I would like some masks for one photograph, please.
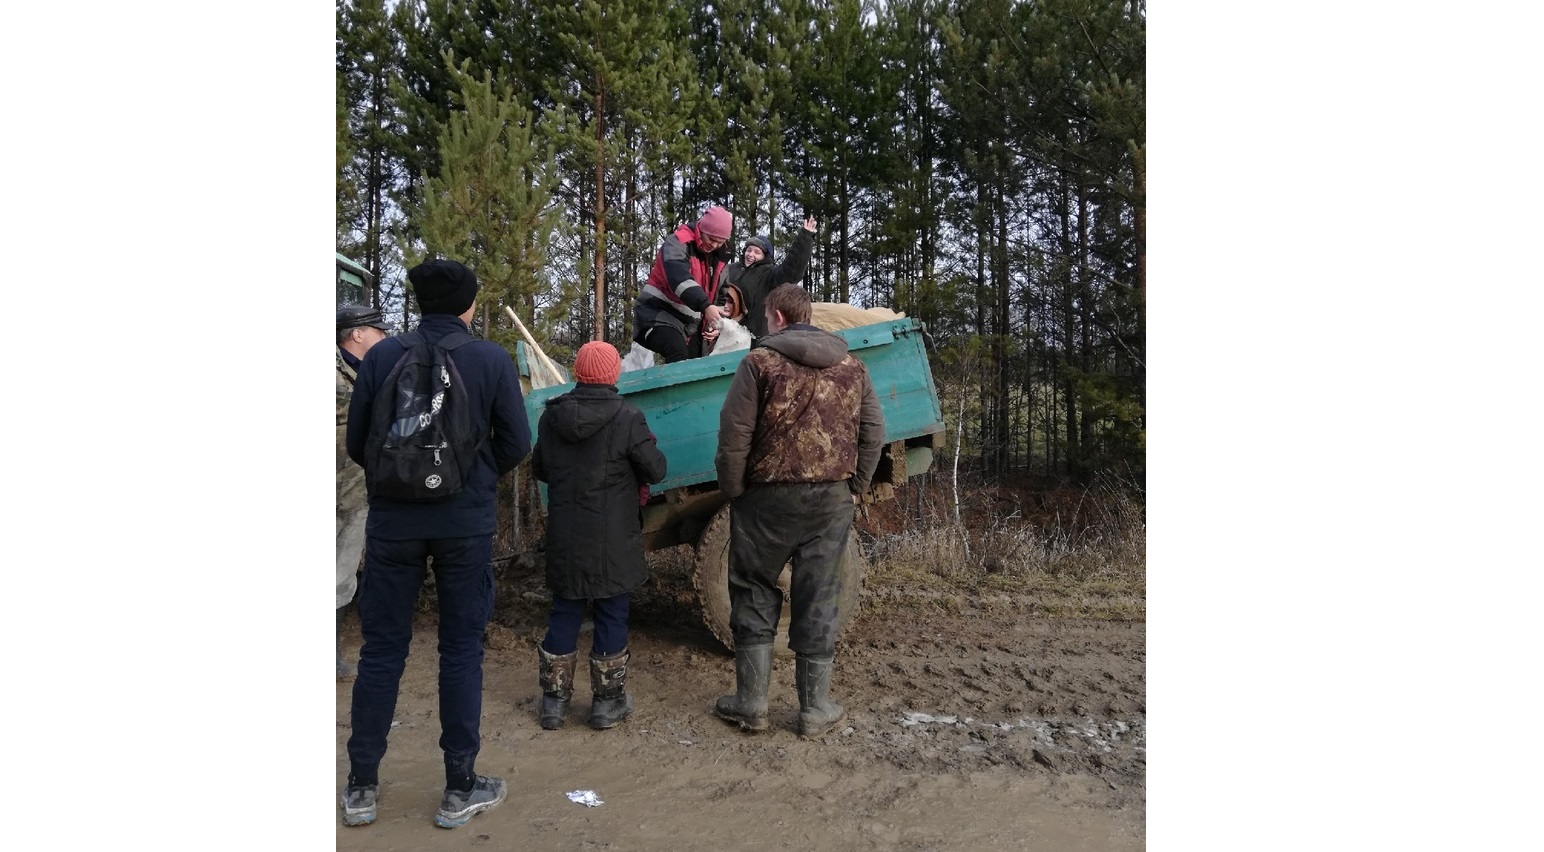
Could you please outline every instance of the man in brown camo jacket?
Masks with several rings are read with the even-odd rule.
[[[785,563],[792,559],[790,647],[796,654],[796,683],[800,705],[798,733],[806,737],[821,736],[846,718],[843,706],[829,699],[841,581],[838,566],[846,546],[859,496],[869,488],[884,440],[883,413],[865,365],[848,353],[845,339],[810,326],[811,304],[806,290],[787,283],[767,294],[765,309],[769,335],[758,340],[739,365],[722,408],[715,464],[719,488],[732,499],[729,586],[736,665],[736,693],[718,698],[714,714],[753,732],[766,729],[773,646],[783,596],[775,583]]]

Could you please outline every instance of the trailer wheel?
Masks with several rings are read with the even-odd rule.
[[[696,546],[693,581],[701,604],[704,622],[725,647],[733,651],[734,645],[730,621],[730,606],[728,584],[730,528],[730,506],[726,504],[716,512],[703,531]],[[859,537],[855,531],[850,534],[839,568],[843,580],[836,633],[840,637],[854,616],[858,607],[863,579],[867,568]],[[791,614],[789,593],[790,565],[785,565],[777,582],[783,593],[783,601],[774,644],[774,655],[781,657],[790,657],[794,654],[788,647],[788,630]]]

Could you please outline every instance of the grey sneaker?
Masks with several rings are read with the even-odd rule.
[[[443,828],[453,828],[465,824],[475,814],[491,809],[504,801],[507,795],[507,787],[503,779],[476,775],[472,790],[465,792],[447,789],[434,819],[436,825]]]
[[[344,791],[341,798],[342,814],[343,823],[348,826],[357,826],[370,824],[377,819],[377,807],[378,785],[348,786]]]

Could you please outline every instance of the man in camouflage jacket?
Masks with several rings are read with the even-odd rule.
[[[337,524],[336,550],[337,674],[342,679],[353,675],[353,666],[344,660],[341,649],[342,610],[355,596],[358,572],[365,543],[365,526],[367,513],[364,471],[348,457],[345,442],[347,416],[357,369],[366,352],[376,343],[386,338],[390,329],[380,311],[360,305],[346,305],[337,310],[336,390],[337,394],[336,444],[336,502]]]
[[[845,550],[859,496],[868,490],[884,441],[883,413],[865,365],[849,353],[844,339],[809,325],[811,306],[807,291],[785,283],[766,296],[765,314],[770,335],[758,340],[740,363],[722,407],[715,465],[719,487],[731,500],[729,591],[736,658],[736,694],[718,698],[714,713],[753,732],[766,729],[773,641],[783,599],[776,581],[784,565],[792,558],[790,648],[796,653],[796,682],[800,704],[799,733],[807,738],[824,734],[846,718],[843,707],[828,699],[841,583],[838,565]]]

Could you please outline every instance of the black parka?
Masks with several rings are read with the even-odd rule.
[[[786,258],[780,263],[775,263],[770,239],[760,235],[747,239],[747,246],[753,243],[763,249],[764,258],[746,268],[740,260],[725,269],[724,280],[739,289],[745,312],[741,322],[757,339],[769,333],[764,312],[766,296],[779,285],[786,283],[796,283],[804,277],[813,248],[813,233],[800,227]],[[718,303],[724,305],[727,295],[727,288],[720,288]]]
[[[546,580],[557,597],[573,599],[605,598],[634,591],[648,576],[641,535],[640,486],[663,480],[667,465],[641,411],[620,397],[613,385],[579,384],[572,392],[550,399],[538,424],[538,438],[532,454],[533,474],[548,485],[548,511],[546,541]]]

